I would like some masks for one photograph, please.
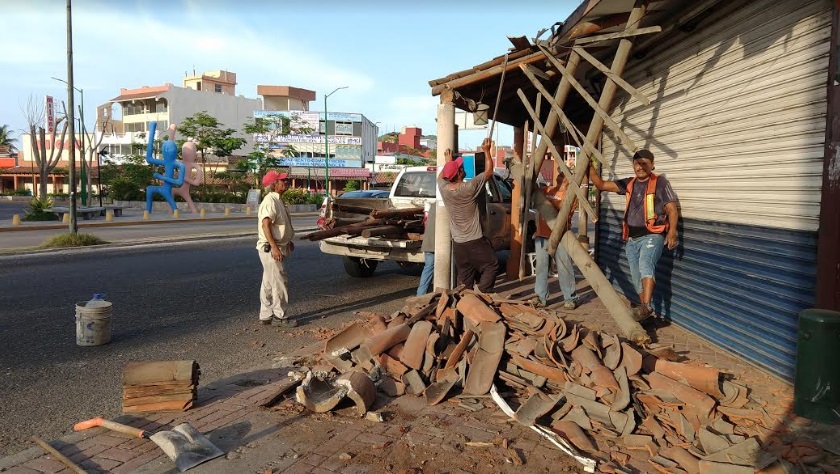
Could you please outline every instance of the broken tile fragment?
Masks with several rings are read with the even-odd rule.
[[[399,360],[407,367],[417,370],[421,369],[426,348],[426,343],[431,333],[433,325],[428,321],[417,321],[411,328]]]
[[[551,427],[559,434],[570,441],[574,446],[586,453],[593,453],[598,451],[595,446],[583,430],[577,423],[570,421],[560,421],[552,423]]]
[[[555,407],[558,401],[541,392],[537,392],[530,396],[519,408],[514,415],[514,419],[525,426],[533,426],[538,418],[546,414]]]

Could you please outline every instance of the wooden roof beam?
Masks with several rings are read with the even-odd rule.
[[[573,50],[595,67],[607,76],[609,80],[611,80],[621,87],[633,97],[646,106],[650,106],[650,100],[622,78],[612,72],[609,68],[583,49],[582,47],[576,46],[572,48]]]
[[[504,71],[508,71],[516,69],[521,64],[530,64],[545,59],[545,52],[539,51],[513,61],[509,61],[506,68],[504,65],[499,65],[464,76],[442,84],[437,85],[432,87],[432,96],[440,95],[444,90],[452,90],[478,82],[500,74]]]
[[[627,30],[619,32],[582,38],[575,40],[574,45],[580,45],[616,39],[627,38],[647,34],[659,33],[663,29],[659,26],[653,26],[649,27]]]

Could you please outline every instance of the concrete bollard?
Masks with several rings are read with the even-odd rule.
[[[113,212],[109,210],[106,211],[105,220],[109,222],[112,221],[113,221]]]
[[[202,208],[200,211],[200,217],[202,218],[206,218],[206,210]]]
[[[176,208],[173,212],[172,217],[176,219],[179,218],[179,210],[177,209]]]
[[[21,219],[19,214],[14,214],[12,218],[12,225],[21,225]]]
[[[150,215],[149,211],[145,210],[144,211],[143,216],[143,220],[150,220]]]
[[[69,213],[65,213],[63,214],[62,215],[62,223],[66,224],[70,222],[70,218]]]
[[[252,210],[250,206],[246,207],[246,215],[250,215],[249,216],[252,214]]]
[[[225,216],[230,216],[230,208],[228,207],[226,207],[224,213]]]

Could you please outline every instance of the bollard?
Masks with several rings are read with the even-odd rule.
[[[69,213],[64,213],[62,216],[62,223],[66,224],[70,222],[70,218]]]
[[[150,219],[150,215],[149,211],[145,210],[144,209],[143,218],[144,220],[148,220]]]
[[[179,218],[179,210],[177,209],[176,208],[173,212],[172,217],[176,219]]]
[[[105,220],[109,222],[112,221],[113,221],[113,212],[109,210],[106,211]]]
[[[18,214],[14,214],[12,218],[12,225],[21,225],[21,220],[19,215]]]
[[[206,218],[206,211],[203,207],[200,211],[200,217],[202,218]]]
[[[226,207],[224,213],[225,216],[230,216],[230,208],[228,207]]]
[[[252,212],[252,210],[250,206],[247,206],[246,209],[246,215],[248,215],[250,216]]]

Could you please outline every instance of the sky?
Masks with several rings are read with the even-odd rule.
[[[506,36],[525,36],[532,40],[539,30],[566,19],[580,0],[535,0],[521,3],[504,0],[354,1],[320,0],[295,2],[284,0],[126,1],[78,0],[72,1],[74,76],[75,87],[84,90],[86,126],[93,128],[96,107],[119,95],[120,88],[162,85],[168,82],[181,87],[183,75],[221,69],[237,73],[237,94],[257,99],[257,84],[287,85],[316,91],[316,101],[310,104],[311,111],[323,110],[323,95],[341,86],[349,86],[328,97],[329,111],[361,113],[380,127],[380,134],[411,126],[421,127],[426,135],[437,134],[435,122],[439,97],[432,96],[429,81],[469,68],[507,52],[511,45]],[[66,0],[0,0],[0,16],[5,26],[0,31],[0,121],[18,132],[27,127],[25,112],[29,97],[42,102],[45,95],[66,101],[68,86],[50,77],[67,78]],[[462,148],[477,148],[487,131],[461,132],[459,141]],[[512,128],[501,125],[498,135],[499,145],[512,145]]]

